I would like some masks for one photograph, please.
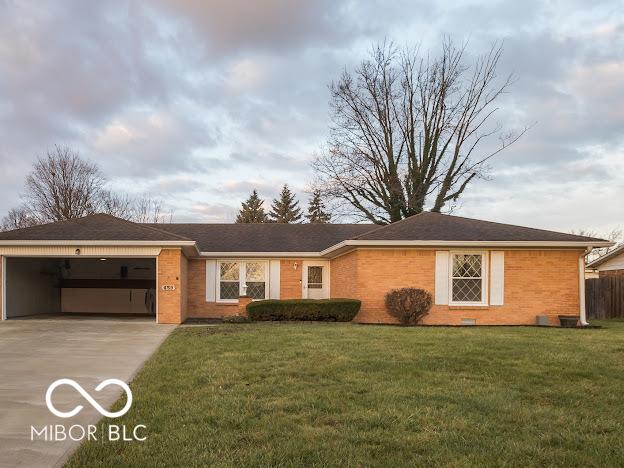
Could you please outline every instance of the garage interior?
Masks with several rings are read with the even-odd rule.
[[[156,258],[36,258],[12,257],[6,259],[5,280],[6,302],[6,319],[44,314],[84,315],[89,314],[116,314],[150,316],[156,316]]]

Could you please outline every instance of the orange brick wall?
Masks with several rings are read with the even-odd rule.
[[[331,261],[330,266],[330,297],[335,298],[357,298],[358,294],[357,282],[358,280],[356,264],[357,264],[355,252],[341,256]]]
[[[3,270],[2,266],[4,262],[4,260],[3,256],[0,256],[0,319],[2,318],[3,314],[3,310],[2,310],[4,302],[4,297],[5,293],[4,288],[4,282],[2,276],[2,270]]]
[[[206,262],[202,259],[190,259],[188,263],[188,317],[195,318],[220,318],[224,316],[236,315],[239,314],[239,309],[237,304],[226,304],[214,302],[206,302]],[[302,292],[301,284],[302,260],[294,259],[289,259],[280,261],[280,297],[284,299],[301,298]],[[297,263],[297,270],[293,268],[295,263]]]
[[[187,290],[187,260],[180,249],[162,249],[157,260],[158,279],[157,283],[157,319],[158,323],[168,323],[177,324],[181,323],[186,319],[187,307],[187,299],[188,295]],[[172,285],[176,288],[171,291],[163,291],[163,285]]]
[[[579,314],[579,281],[578,261],[581,251],[546,250],[542,251],[511,250],[505,252],[505,294],[503,306],[471,307],[434,306],[423,322],[427,324],[459,324],[462,318],[475,318],[478,324],[535,324],[536,315],[546,314],[550,316],[551,323],[556,324],[558,314]],[[435,250],[393,249],[389,250],[358,250],[332,260],[331,269],[332,278],[331,291],[332,297],[354,297],[362,300],[362,308],[355,320],[364,323],[392,323],[396,321],[385,311],[384,296],[390,289],[404,287],[420,287],[434,294]],[[346,281],[344,277],[351,270],[350,280]]]
[[[238,304],[222,304],[214,302],[206,302],[206,261],[202,259],[190,259],[188,267],[188,317],[195,318],[220,318],[224,316],[237,315],[238,311]]]

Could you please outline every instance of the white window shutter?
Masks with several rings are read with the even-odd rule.
[[[269,291],[269,299],[280,299],[280,272],[281,264],[280,260],[271,260],[270,263]]]
[[[504,251],[491,251],[491,267],[490,276],[491,280],[490,289],[490,305],[504,305]]]
[[[216,293],[216,260],[206,260],[206,288],[205,286],[206,294],[206,302],[215,302],[216,300],[215,291]]]
[[[447,305],[449,302],[449,251],[436,251],[435,270],[435,305]]]

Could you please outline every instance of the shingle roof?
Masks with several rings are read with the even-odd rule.
[[[199,250],[203,252],[319,252],[346,239],[353,238],[374,228],[373,224],[286,224],[272,223],[250,224],[157,224],[158,228],[194,239],[198,244]],[[156,226],[152,224],[147,226]]]
[[[424,212],[395,223],[374,229],[357,237],[358,240],[417,240],[460,241],[524,241],[549,242],[554,241],[569,242],[604,242],[604,240],[589,237],[512,225],[455,216],[431,212]]]
[[[107,214],[93,214],[85,217],[46,224],[15,230],[0,232],[0,241],[15,240],[30,240],[34,241],[55,240],[120,241],[190,241],[192,240],[177,234],[149,226],[131,222]]]
[[[572,242],[588,243],[605,242],[601,239],[472,219],[429,212],[425,212],[387,226],[378,226],[370,224],[276,224],[272,223],[256,224],[144,224],[129,222],[106,214],[97,214],[81,218],[0,233],[0,241],[53,241],[57,240],[80,241],[163,241],[196,242],[199,250],[203,252],[320,252],[346,240],[366,241],[493,241]]]

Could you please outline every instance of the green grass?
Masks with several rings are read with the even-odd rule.
[[[129,414],[112,422],[125,425],[147,424],[149,438],[144,442],[94,442],[83,444],[68,462],[69,466],[354,466],[398,466],[431,465],[462,466],[504,465],[615,466],[624,462],[624,321],[601,322],[602,329],[576,330],[515,327],[411,328],[341,324],[237,324],[176,329],[131,384],[136,400]]]

